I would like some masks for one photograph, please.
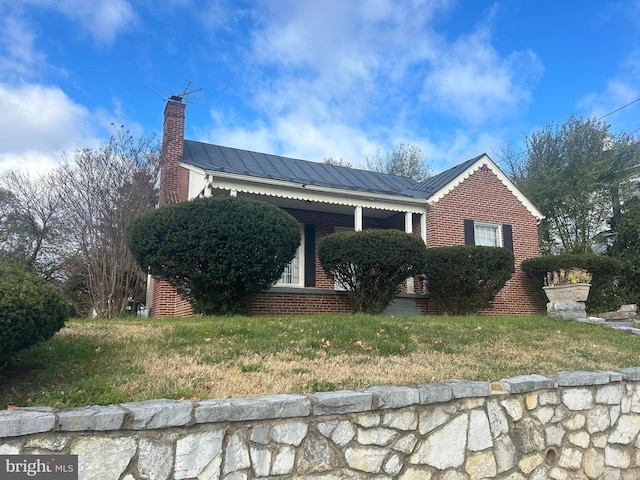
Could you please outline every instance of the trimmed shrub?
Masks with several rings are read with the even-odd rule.
[[[501,247],[470,246],[435,247],[427,249],[427,264],[428,296],[435,304],[440,312],[455,315],[464,315],[474,313],[480,310],[490,308],[495,297],[511,277],[514,259],[513,253],[508,249]]]
[[[610,224],[615,236],[615,241],[607,250],[607,256],[618,259],[622,265],[621,271],[616,282],[616,296],[620,298],[621,303],[632,304],[640,304],[640,197],[634,197],[624,203],[620,210],[612,217]]]
[[[592,274],[591,287],[586,305],[587,312],[598,313],[605,311],[616,310],[621,304],[620,299],[616,297],[614,282],[621,271],[622,264],[616,259],[591,253],[573,254],[566,253],[557,255],[550,255],[532,258],[522,261],[521,268],[535,281],[542,299],[547,302],[543,289],[546,273],[556,271],[561,269],[568,270],[572,268],[582,268]]]
[[[62,328],[68,317],[69,310],[61,294],[55,286],[49,283],[37,274],[25,271],[14,265],[0,264],[0,364],[5,362],[16,353],[23,349],[51,338],[56,332]]]
[[[382,312],[398,292],[398,287],[406,278],[423,274],[426,266],[425,244],[418,236],[397,230],[388,230],[370,229],[362,231],[339,232],[322,238],[318,246],[319,259],[325,272],[333,276],[345,287],[350,302],[355,312],[374,314]]]
[[[192,303],[194,311],[205,314],[226,314],[245,313],[253,295],[270,288],[279,278],[288,262],[294,257],[301,240],[298,222],[282,209],[267,203],[240,197],[208,197],[166,206],[144,214],[131,222],[126,231],[127,244],[140,266],[174,286],[181,295]]]

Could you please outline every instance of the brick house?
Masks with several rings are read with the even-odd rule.
[[[297,254],[272,290],[257,296],[252,304],[252,314],[289,314],[351,311],[344,293],[322,269],[317,258],[317,244],[322,237],[343,229],[392,228],[420,235],[427,247],[469,244],[503,246],[514,250],[515,270],[511,279],[496,297],[493,308],[485,314],[539,314],[542,306],[532,285],[520,268],[521,261],[538,255],[537,223],[543,216],[517,189],[485,153],[468,160],[423,182],[404,177],[318,163],[209,144],[184,139],[184,104],[174,96],[166,104],[163,135],[161,181],[159,205],[181,202],[200,196],[240,195],[271,203],[285,210],[298,220],[303,238]],[[192,313],[189,303],[181,299],[169,284],[150,278],[147,302],[153,316],[184,316]],[[435,311],[419,279],[409,278],[402,287],[402,292],[389,308],[388,313],[431,313]]]

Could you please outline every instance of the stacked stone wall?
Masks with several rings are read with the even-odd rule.
[[[0,454],[79,455],[79,479],[150,480],[197,479],[379,479],[474,480],[611,479],[628,480],[640,478],[640,367],[607,372],[567,372],[548,377],[536,375],[520,376],[494,383],[452,380],[417,386],[375,387],[365,391],[322,392],[311,395],[279,395],[255,398],[194,401],[156,400],[136,403],[63,410],[45,408],[15,409],[0,412]]]

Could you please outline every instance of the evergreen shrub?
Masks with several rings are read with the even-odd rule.
[[[28,272],[15,265],[0,264],[0,364],[5,363],[13,355],[23,349],[51,338],[58,331],[62,328],[69,315],[69,309],[57,288],[35,273]]]
[[[427,264],[428,296],[435,304],[440,312],[455,315],[463,315],[475,313],[484,309],[490,308],[495,297],[511,277],[513,268],[514,257],[511,251],[502,247],[470,246],[435,247],[427,249]]]
[[[180,294],[191,302],[195,312],[206,314],[234,314],[245,313],[253,295],[270,288],[279,278],[288,262],[294,257],[301,240],[298,222],[283,210],[271,204],[242,197],[205,197],[177,204],[167,205],[142,215],[131,222],[126,231],[127,244],[140,266],[174,286]]]
[[[341,232],[329,235],[321,239],[318,246],[319,259],[325,272],[333,276],[345,288],[350,302],[355,312],[362,313],[377,314],[382,312],[397,294],[399,285],[408,277],[424,274],[426,266],[426,246],[419,236],[398,230],[368,229],[369,230]]]

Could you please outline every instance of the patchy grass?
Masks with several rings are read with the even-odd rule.
[[[539,317],[398,317],[355,315],[327,315],[292,317],[202,317],[182,319],[163,319],[72,320],[50,340],[20,353],[11,364],[0,370],[0,408],[11,406],[53,406],[58,408],[137,401],[154,398],[218,398],[365,388],[373,385],[418,384],[453,378],[492,381],[517,375],[534,373],[546,375],[565,370],[595,370],[637,366],[640,338],[612,329]]]

